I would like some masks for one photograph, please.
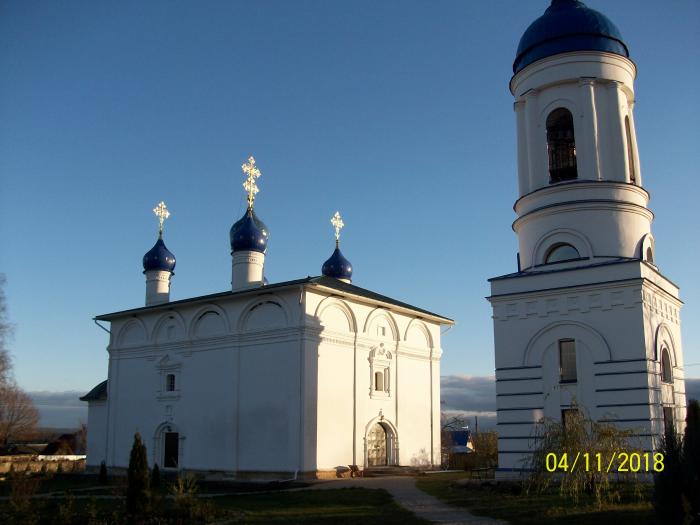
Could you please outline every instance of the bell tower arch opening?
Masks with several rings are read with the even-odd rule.
[[[546,120],[547,147],[549,163],[550,184],[578,179],[573,116],[567,108],[557,108],[549,114]]]

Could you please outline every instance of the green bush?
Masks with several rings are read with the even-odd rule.
[[[151,475],[151,487],[152,489],[159,488],[161,484],[161,480],[160,471],[159,467],[157,463],[155,463],[152,470]]]
[[[146,448],[142,441],[139,433],[136,433],[131,451],[127,477],[127,496],[126,500],[127,512],[131,517],[142,516],[148,511],[149,490],[149,480]]]
[[[108,478],[106,465],[105,461],[102,461],[100,465],[99,473],[98,478],[98,483],[103,484],[107,483]]]
[[[689,401],[687,411],[686,426],[683,445],[684,462],[686,473],[686,491],[693,515],[696,516],[696,520],[700,523],[700,403],[694,399]]]
[[[682,525],[700,523],[700,405],[697,400],[690,400],[687,408],[686,429],[682,439],[678,436],[673,428],[669,429],[664,436],[659,450],[664,456],[664,470],[655,475],[654,482],[653,502],[657,517],[665,523]]]
[[[642,485],[636,474],[631,472],[625,474],[609,472],[604,468],[599,469],[591,463],[599,456],[604,463],[623,452],[629,453],[640,452],[633,442],[635,431],[631,429],[622,429],[612,424],[598,422],[591,419],[582,407],[572,404],[572,408],[579,409],[566,419],[566,426],[560,421],[545,418],[537,424],[534,440],[533,452],[524,465],[531,475],[525,480],[524,489],[526,494],[530,492],[545,493],[551,484],[558,483],[560,493],[571,498],[576,505],[581,494],[593,495],[598,506],[604,503],[612,503],[619,499],[619,492],[611,481],[612,477],[622,481],[631,482],[635,492],[641,500]],[[555,454],[557,459],[567,458],[567,471],[562,468],[547,469],[547,457],[551,454]],[[588,453],[589,469],[584,467],[585,457],[581,458],[580,453]],[[581,461],[574,466],[577,457]]]

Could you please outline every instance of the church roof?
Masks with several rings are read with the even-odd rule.
[[[107,399],[107,392],[108,380],[104,380],[104,381],[95,386],[94,388],[85,395],[79,398],[82,401],[91,401],[102,400]]]
[[[628,49],[617,26],[603,14],[588,7],[578,0],[553,0],[542,16],[537,19],[527,28],[520,41],[512,72],[517,73],[529,65],[541,59],[562,53],[577,51],[603,51],[629,57]]]
[[[263,292],[301,285],[328,289],[345,294],[364,298],[377,303],[381,303],[419,313],[446,324],[453,324],[454,320],[414,306],[337,279],[330,277],[322,276],[310,277],[270,284],[264,286],[236,291],[229,291],[201,296],[155,305],[120,311],[96,316],[95,320],[110,321],[115,318],[159,309],[166,310],[178,306],[192,303],[207,302],[217,299],[221,299],[229,297],[252,295]]]

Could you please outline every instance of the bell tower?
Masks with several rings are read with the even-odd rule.
[[[510,86],[516,115],[519,199],[515,202],[516,219],[513,224],[519,247],[517,272],[490,279],[494,323],[500,476],[508,476],[522,469],[534,427],[542,417],[565,420],[568,409],[584,410],[590,418],[634,429],[642,449],[654,450],[666,426],[674,424],[679,431],[686,416],[680,328],[678,287],[659,272],[651,226],[654,215],[648,208],[649,194],[643,187],[633,116],[636,67],[618,29],[607,17],[576,0],[553,0],[543,15],[524,32],[516,54]]]

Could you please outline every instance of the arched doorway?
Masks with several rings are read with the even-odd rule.
[[[160,467],[166,469],[178,470],[182,467],[184,437],[179,428],[172,423],[166,422],[158,426],[154,434],[153,459],[153,463],[157,463]]]
[[[370,429],[367,435],[367,448],[368,466],[384,466],[388,465],[388,453],[387,432],[381,423],[375,423]]]

